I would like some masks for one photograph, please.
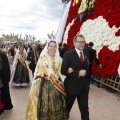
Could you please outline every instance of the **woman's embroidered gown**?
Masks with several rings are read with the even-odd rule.
[[[18,53],[19,54],[15,56],[14,62],[12,68],[11,77],[11,81],[13,85],[18,86],[25,86],[29,85],[30,81],[29,75],[29,71],[27,66],[25,62],[26,58],[26,55],[24,54],[22,55]]]
[[[53,63],[48,56],[44,56],[40,58],[36,72],[35,77],[34,75],[35,81],[39,80],[40,82],[39,97],[38,99],[35,95],[36,87],[36,83],[34,82],[31,89],[30,93],[28,106],[26,114],[26,120],[68,120],[69,118],[69,116],[66,107],[65,95],[63,91],[58,88],[60,88],[59,83],[56,85],[51,82],[52,78],[50,78],[51,73],[56,76],[59,80],[61,82],[62,82],[60,76],[61,76],[60,71],[61,66],[61,62],[55,62]]]

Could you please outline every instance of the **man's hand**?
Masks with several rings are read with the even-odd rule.
[[[79,76],[80,76],[84,77],[86,74],[86,70],[80,70],[79,72]]]
[[[73,71],[73,69],[72,68],[68,68],[68,73],[72,73]]]
[[[102,68],[102,64],[100,64],[99,67]]]

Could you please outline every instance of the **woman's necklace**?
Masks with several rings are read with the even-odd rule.
[[[49,54],[50,57],[55,57],[55,55],[54,54],[50,55],[52,54]]]

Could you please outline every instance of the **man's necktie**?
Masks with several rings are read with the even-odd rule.
[[[80,54],[80,59],[83,65],[84,61],[82,52],[81,51]]]

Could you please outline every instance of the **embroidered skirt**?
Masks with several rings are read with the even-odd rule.
[[[46,80],[45,78],[42,78],[40,84],[40,91],[37,107],[37,116],[38,120],[68,120],[69,118],[68,112],[67,111],[66,104],[65,95],[60,92],[51,82],[50,80]]]

